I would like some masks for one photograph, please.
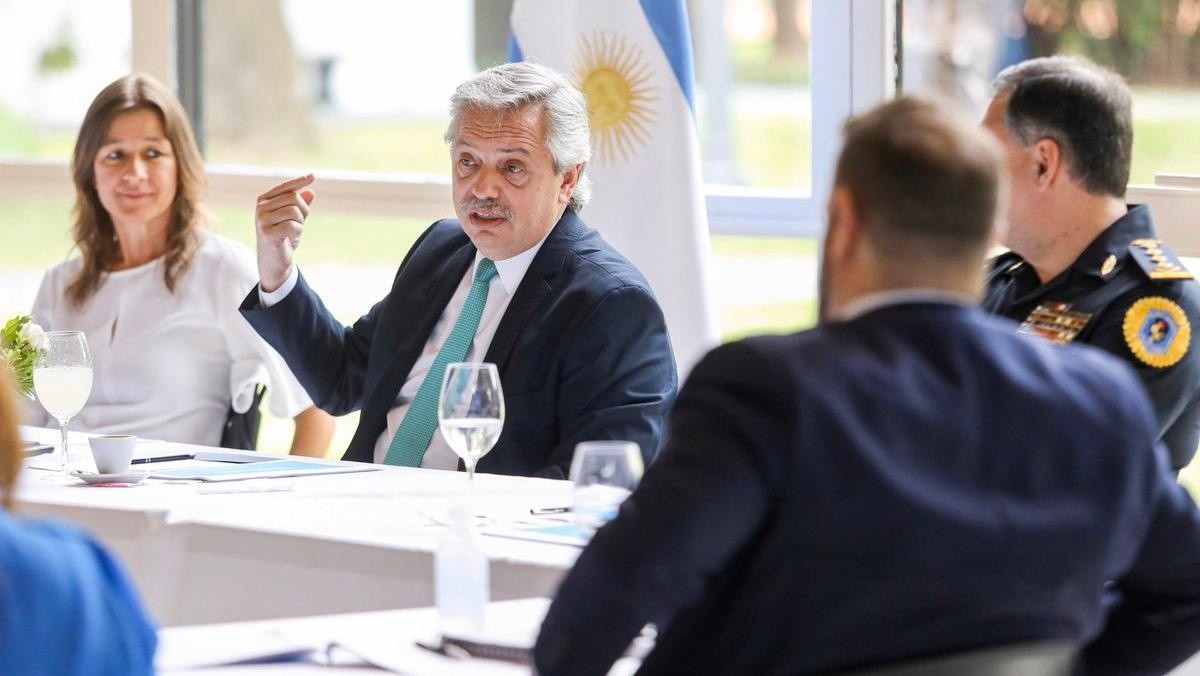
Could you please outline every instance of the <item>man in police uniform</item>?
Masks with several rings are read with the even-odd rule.
[[[1011,181],[1008,231],[1002,238],[1010,252],[996,258],[988,277],[984,308],[1022,323],[1020,329],[1058,343],[1085,342],[1102,348],[1130,362],[1147,388],[1157,414],[1160,438],[1169,450],[1174,469],[1179,470],[1190,462],[1200,440],[1200,357],[1192,346],[1192,328],[1200,317],[1200,286],[1165,244],[1157,240],[1147,206],[1126,206],[1123,198],[1129,174],[1132,140],[1130,92],[1120,77],[1078,58],[1054,57],[1027,61],[1000,72],[993,84],[993,97],[983,124],[1005,144]]]

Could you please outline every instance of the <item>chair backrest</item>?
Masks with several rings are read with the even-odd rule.
[[[1155,185],[1161,187],[1170,187],[1183,188],[1200,189],[1200,174],[1191,174],[1169,173],[1157,173],[1155,177]]]
[[[260,406],[266,391],[266,387],[260,384],[256,388],[253,401],[245,413],[237,413],[231,406],[228,410],[221,437],[220,446],[226,448],[248,450],[256,450],[258,434],[261,423],[261,413]]]
[[[912,660],[865,669],[842,672],[837,672],[836,676],[1071,676],[1074,672],[1078,651],[1077,645],[1067,641],[1040,641],[989,648],[973,651]]]
[[[1200,257],[1200,187],[1176,187],[1132,185],[1127,189],[1126,202],[1133,204],[1148,204],[1154,221],[1158,237],[1169,246],[1177,255],[1185,257]]]

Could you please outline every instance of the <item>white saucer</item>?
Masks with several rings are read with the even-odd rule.
[[[92,485],[99,484],[134,484],[138,483],[148,476],[150,472],[130,472],[114,474],[101,474],[78,470],[71,470],[70,475]]]

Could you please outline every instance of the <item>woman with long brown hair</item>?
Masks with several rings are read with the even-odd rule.
[[[219,444],[230,405],[240,414],[250,407],[257,385],[267,384],[273,413],[296,419],[292,452],[323,455],[332,433],[332,419],[316,408],[278,355],[260,339],[236,311],[242,297],[257,284],[256,263],[244,246],[208,231],[202,202],[206,184],[203,162],[184,110],[170,90],[147,75],[133,74],[114,81],[98,94],[84,117],[73,154],[73,175],[76,192],[74,239],[80,255],[55,266],[44,276],[33,310],[33,319],[48,330],[81,330],[88,336],[95,378],[88,405],[78,414],[79,429],[101,433],[120,433],[214,446]]]
[[[14,387],[5,369],[0,369],[0,566],[0,671],[6,674],[50,674],[70,676],[97,674],[152,674],[156,639],[154,627],[142,608],[129,581],[111,556],[84,534],[64,525],[21,518],[13,513],[14,491],[23,456],[13,397]]]

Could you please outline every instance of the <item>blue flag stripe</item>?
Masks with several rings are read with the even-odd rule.
[[[695,113],[693,86],[694,80],[690,32],[684,0],[639,0],[649,24],[657,38],[674,72],[694,116]]]
[[[507,61],[511,63],[519,62],[524,60],[524,55],[510,24],[510,31],[508,40],[507,57]]]

